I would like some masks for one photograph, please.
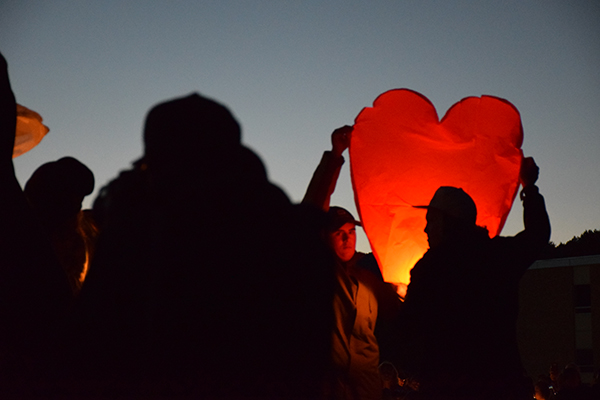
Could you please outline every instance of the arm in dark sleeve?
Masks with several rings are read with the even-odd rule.
[[[551,231],[549,217],[546,210],[544,198],[539,192],[538,186],[530,185],[522,190],[521,197],[524,209],[524,223],[525,229],[522,233],[530,243],[534,247],[540,252],[549,241]]]
[[[344,161],[344,157],[335,157],[331,151],[325,151],[319,164],[313,175],[301,204],[311,204],[328,212],[331,196],[334,191]]]
[[[2,223],[0,229],[3,244],[14,240],[15,233],[14,230],[24,231],[21,214],[25,213],[29,216],[29,210],[23,193],[15,175],[12,157],[15,137],[17,116],[16,113],[16,100],[11,88],[8,72],[8,65],[4,58],[0,53],[0,194],[0,214]],[[6,249],[10,250],[12,246],[6,245]]]
[[[507,238],[510,242],[513,250],[512,252],[516,258],[513,263],[520,273],[524,272],[537,258],[549,240],[551,231],[549,219],[546,209],[544,199],[535,185],[530,185],[522,190],[521,195],[524,211],[524,223],[525,229],[518,234],[513,238]]]
[[[16,127],[16,104],[15,97],[12,91],[8,74],[8,65],[4,58],[0,53],[0,147],[1,179],[13,181],[14,173],[12,159]]]
[[[23,356],[23,365],[34,365],[48,348],[47,341],[57,330],[70,305],[71,291],[66,277],[56,257],[49,240],[31,209],[15,175],[12,157],[16,127],[16,101],[10,85],[7,62],[0,53],[0,237],[0,317],[0,353],[8,359],[16,360]]]

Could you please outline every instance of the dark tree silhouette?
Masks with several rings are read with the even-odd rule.
[[[549,242],[539,259],[548,259],[596,255],[600,255],[600,230],[586,230],[579,236],[574,237],[566,243],[561,243],[557,245],[552,242]]]

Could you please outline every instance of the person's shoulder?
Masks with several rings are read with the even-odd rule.
[[[349,262],[348,266],[352,273],[356,278],[365,282],[365,283],[369,282],[374,284],[376,282],[383,282],[383,277],[373,253],[362,253],[357,251]]]
[[[118,177],[109,182],[106,186],[102,187],[93,204],[93,214],[97,224],[102,227],[106,215],[115,212],[129,213],[133,210],[141,210],[143,205],[147,203],[148,197],[148,185],[147,170],[135,167],[121,171]]]
[[[375,257],[373,253],[368,253],[356,252],[352,260],[354,266],[357,271],[359,271],[367,277],[371,277],[379,281],[383,282],[384,280],[379,266]]]

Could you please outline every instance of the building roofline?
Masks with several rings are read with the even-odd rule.
[[[533,263],[529,268],[529,270],[538,269],[560,267],[576,266],[600,264],[600,255],[592,255],[588,256],[570,257],[543,260],[539,260]]]

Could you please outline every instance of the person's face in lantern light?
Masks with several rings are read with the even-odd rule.
[[[426,219],[427,223],[424,231],[428,237],[429,248],[434,248],[442,242],[443,238],[443,216],[442,212],[434,208],[430,208],[427,210]]]
[[[337,230],[329,234],[329,242],[336,255],[341,261],[346,262],[350,260],[354,256],[356,243],[356,229],[354,224],[348,222],[343,225]]]

